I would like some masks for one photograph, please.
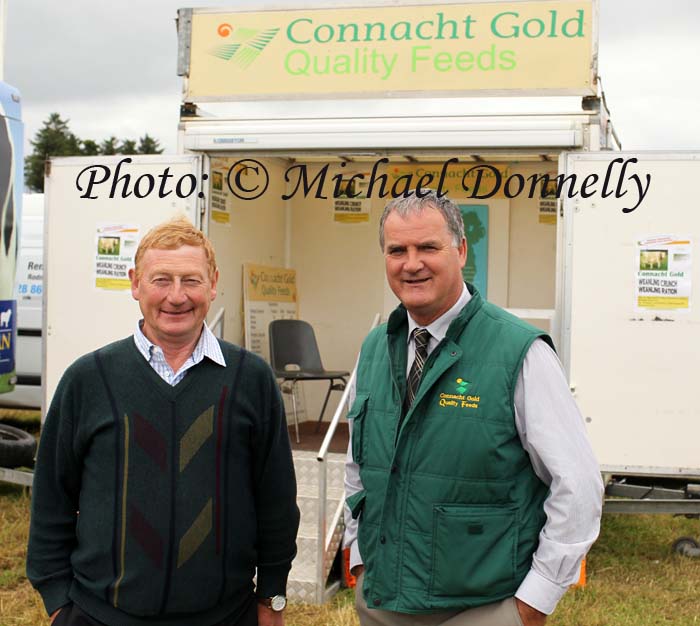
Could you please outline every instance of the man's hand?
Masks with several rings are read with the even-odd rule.
[[[258,603],[258,626],[284,626],[284,618],[283,611],[274,611],[270,608],[267,607],[262,604]]]
[[[542,613],[536,609],[516,598],[515,597],[516,606],[519,614],[524,626],[544,626],[547,616],[546,614]]]

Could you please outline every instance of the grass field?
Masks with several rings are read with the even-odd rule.
[[[588,583],[585,588],[572,590],[566,595],[548,622],[552,626],[603,626],[700,625],[700,559],[691,559],[672,554],[670,545],[678,536],[689,535],[700,539],[700,521],[668,516],[641,516],[611,515],[604,518],[601,536],[588,557]],[[0,483],[0,626],[39,626],[48,623],[39,597],[31,588],[24,575],[24,563],[29,513],[29,495],[24,489]],[[352,591],[344,591],[326,606],[291,605],[286,613],[286,626],[359,626],[354,614]]]

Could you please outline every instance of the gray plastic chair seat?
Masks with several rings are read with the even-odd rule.
[[[300,442],[294,387],[300,381],[329,380],[329,385],[317,424],[316,431],[318,431],[332,390],[341,391],[345,389],[346,379],[349,375],[349,371],[325,370],[322,364],[318,346],[312,326],[307,321],[286,319],[272,321],[269,326],[270,361],[275,376],[285,382],[289,381],[292,385],[291,391],[296,433],[296,442]]]

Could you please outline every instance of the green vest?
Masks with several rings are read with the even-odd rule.
[[[364,490],[348,498],[348,505],[359,521],[358,542],[365,565],[364,595],[369,607],[407,613],[427,613],[478,606],[512,596],[528,572],[545,518],[543,504],[549,489],[537,477],[519,439],[514,420],[513,393],[524,358],[532,342],[540,336],[551,345],[549,336],[482,299],[473,286],[468,285],[472,298],[449,327],[446,336],[426,360],[421,383],[412,407],[401,421],[402,406],[406,388],[407,312],[401,305],[392,314],[387,323],[372,331],[363,344],[358,369],[356,399],[348,416],[353,420],[352,454],[359,467]]]

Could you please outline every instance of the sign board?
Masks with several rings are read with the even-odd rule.
[[[292,269],[266,266],[247,263],[243,267],[244,277],[244,308],[245,330],[245,348],[257,354],[269,362],[269,347],[268,328],[271,321],[278,319],[298,319],[298,310],[296,280],[296,271]]]
[[[269,361],[269,337],[268,330],[270,322],[277,319],[298,319],[298,304],[296,278],[296,270],[287,268],[275,267],[247,263],[243,265],[245,348]],[[306,415],[305,402],[300,393],[300,386],[294,387],[297,420],[304,421]],[[283,397],[287,414],[291,416],[293,409],[288,403],[286,392]]]
[[[460,202],[459,206],[464,226],[464,230],[467,241],[467,259],[462,271],[463,279],[475,286],[483,298],[488,298],[488,250],[489,228],[489,205],[482,205],[464,204]]]
[[[21,222],[23,177],[23,125],[21,121],[20,98],[15,88],[0,82],[0,229],[2,245],[0,249],[0,393],[10,392],[14,389],[16,377],[15,366],[16,320],[16,301],[14,297],[14,285],[16,274],[17,253],[20,234],[18,226]],[[3,27],[2,20],[3,9],[0,2],[0,31]],[[2,33],[0,32],[0,48],[2,48]],[[0,75],[2,59],[0,50]]]
[[[231,225],[231,195],[228,191],[227,181],[226,183],[229,168],[226,159],[212,159],[211,164],[211,182],[210,191],[211,219],[215,222],[229,226]]]
[[[16,300],[0,300],[0,377],[0,392],[12,391],[14,384],[15,359],[14,348],[16,340]]]
[[[191,101],[224,100],[270,96],[299,98],[348,94],[372,96],[423,94],[427,92],[447,94],[591,95],[595,93],[595,62],[597,46],[597,5],[595,1],[530,0],[522,1],[239,12],[193,11],[189,43],[189,59],[185,99]]]

